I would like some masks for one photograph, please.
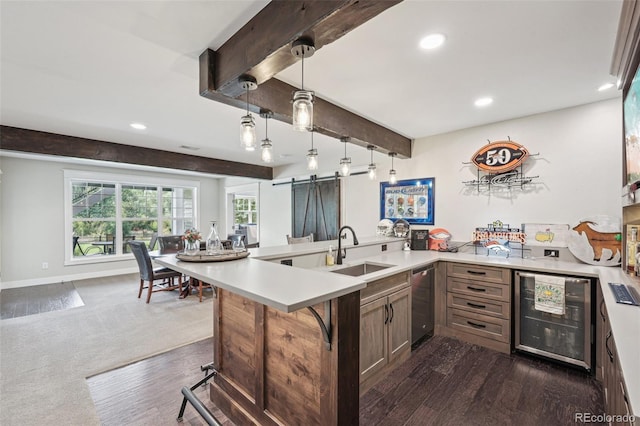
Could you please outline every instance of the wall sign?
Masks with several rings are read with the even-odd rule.
[[[503,224],[499,219],[488,225],[486,227],[478,227],[473,233],[472,241],[477,248],[479,246],[487,249],[487,255],[492,253],[509,257],[512,248],[511,243],[516,243],[522,247],[526,242],[526,234],[518,228],[512,228],[507,224]]]
[[[502,187],[510,188],[518,186],[522,187],[530,183],[539,176],[524,176],[522,167],[525,161],[529,156],[538,154],[530,154],[528,150],[523,146],[509,139],[506,141],[500,141],[490,142],[475,152],[471,159],[471,163],[463,163],[466,164],[474,164],[477,169],[477,179],[463,182],[466,186],[475,186],[480,190],[481,188]]]
[[[394,184],[387,182],[380,182],[380,219],[388,219],[392,220],[403,219],[410,224],[434,225],[434,194],[435,178],[421,178],[423,179],[402,180],[398,181]]]
[[[500,141],[492,142],[479,149],[472,157],[472,161],[479,169],[488,173],[500,173],[513,170],[526,160],[529,155],[528,150],[523,146],[515,142],[510,141]]]

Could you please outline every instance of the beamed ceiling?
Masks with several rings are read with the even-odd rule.
[[[2,130],[2,149],[144,164],[152,163],[184,169],[184,159],[198,172],[265,179],[305,175],[304,156],[310,144],[309,135],[291,130],[291,93],[301,85],[300,60],[290,54],[291,42],[303,35],[313,37],[317,52],[305,61],[305,87],[317,93],[314,119],[322,174],[335,171],[344,148],[339,138],[350,137],[349,154],[357,168],[370,162],[366,144],[376,145],[375,162],[388,164],[387,151],[399,152],[399,158],[410,158],[412,140],[441,133],[621,96],[617,91],[598,92],[596,87],[615,78],[608,75],[622,1],[559,2],[519,1],[504,2],[482,1],[251,1],[65,2],[56,0],[45,2],[1,2],[1,78],[0,107]],[[252,113],[269,110],[275,114],[269,125],[269,138],[273,141],[276,160],[272,168],[261,163],[259,152],[245,153],[239,143],[239,120],[247,100],[237,81],[243,73],[255,77],[260,86],[249,95]],[[423,51],[417,46],[422,37],[435,31],[446,35],[445,45],[435,51]],[[493,106],[480,110],[473,106],[473,100],[484,95],[494,96]],[[135,132],[128,124],[143,121],[149,128]],[[264,119],[257,118],[258,139],[264,138]],[[470,141],[471,151],[484,141]]]

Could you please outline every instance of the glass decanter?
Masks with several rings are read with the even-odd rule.
[[[211,221],[210,231],[207,237],[206,242],[206,251],[207,255],[212,255],[221,254],[222,249],[222,245],[216,229],[216,221]]]

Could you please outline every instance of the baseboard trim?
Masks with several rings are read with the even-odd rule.
[[[72,274],[46,277],[23,280],[0,282],[0,290],[48,284],[63,282],[73,281],[111,276],[122,275],[140,272],[137,267],[129,267],[125,268],[102,271],[87,272],[78,274]]]

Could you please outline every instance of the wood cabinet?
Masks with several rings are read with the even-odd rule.
[[[408,272],[399,274],[369,283],[366,289],[361,291],[360,326],[360,393],[363,393],[386,375],[388,371],[409,357],[411,342],[411,304],[410,277]]]
[[[511,321],[511,274],[509,269],[458,263],[447,263],[446,272],[446,326],[440,330],[442,334],[448,335],[506,353],[510,353]]]
[[[597,329],[600,333],[598,340],[597,351],[597,368],[596,375],[602,382],[605,401],[605,411],[607,415],[612,416],[610,423],[614,425],[632,425],[631,418],[631,411],[628,403],[627,392],[618,357],[615,341],[600,288],[598,288],[598,306],[599,308]]]

